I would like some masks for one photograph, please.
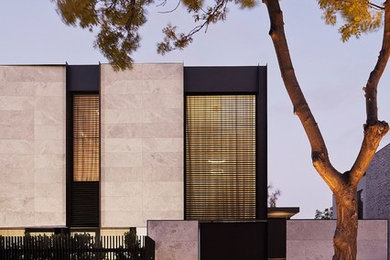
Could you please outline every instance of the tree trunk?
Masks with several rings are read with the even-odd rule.
[[[270,35],[273,42],[281,73],[286,89],[293,104],[294,112],[299,118],[308,138],[312,152],[312,159],[313,165],[319,174],[335,195],[337,204],[337,211],[338,215],[337,226],[334,237],[334,252],[333,260],[356,260],[357,252],[357,230],[358,226],[357,205],[357,186],[367,169],[383,136],[388,132],[389,127],[386,122],[378,120],[376,98],[377,86],[390,56],[390,0],[386,0],[384,5],[385,9],[385,20],[384,33],[382,47],[377,63],[364,89],[366,93],[367,113],[367,119],[364,129],[364,137],[359,154],[351,170],[343,174],[335,169],[331,163],[329,158],[327,149],[320,130],[315,119],[303,94],[295,74],[293,64],[290,55],[284,29],[284,25],[283,14],[280,8],[279,0],[263,0],[267,7],[270,20]]]
[[[337,211],[337,225],[333,241],[334,243],[334,253],[333,260],[355,260],[357,252],[357,233],[358,229],[357,200],[357,191],[356,187],[346,186],[340,193],[336,195]]]

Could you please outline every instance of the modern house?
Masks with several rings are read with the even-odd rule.
[[[87,232],[98,234],[118,234],[135,227],[139,234],[146,234],[156,242],[156,260],[184,260],[287,259],[329,259],[331,243],[330,225],[307,221],[285,221],[298,212],[298,208],[283,208],[267,210],[267,66],[233,67],[188,67],[178,64],[135,64],[132,70],[115,72],[108,64],[90,65],[22,65],[0,66],[0,235],[23,235],[25,231],[62,233]],[[372,240],[373,244],[362,250],[375,259],[381,259],[388,242],[371,230],[381,230],[388,225],[382,221],[368,226],[363,233],[363,242]],[[315,229],[324,230],[325,238],[313,235]],[[318,247],[326,249],[324,255]]]
[[[263,222],[267,219],[267,167],[266,66],[244,67],[185,67],[181,64],[135,64],[133,70],[115,72],[110,65],[78,65],[0,66],[0,189],[0,227],[4,230],[38,230],[110,232],[136,226],[140,232],[146,228],[148,220],[242,221]],[[260,227],[262,236],[266,235],[265,225],[254,225]],[[265,250],[265,239],[261,250]]]

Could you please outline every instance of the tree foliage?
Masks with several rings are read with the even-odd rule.
[[[138,31],[141,26],[146,23],[146,13],[145,8],[154,1],[150,0],[61,0],[53,0],[57,3],[58,11],[66,24],[71,25],[78,26],[89,29],[91,31],[97,30],[98,32],[95,43],[95,47],[99,48],[105,56],[113,65],[115,69],[123,69],[130,68],[133,61],[131,57],[132,53],[140,47],[140,37]]]
[[[133,62],[132,55],[140,46],[139,28],[146,23],[147,8],[154,0],[53,0],[57,5],[57,10],[66,24],[76,26],[98,32],[95,43],[95,47],[99,48],[103,54],[110,62],[116,70],[121,69],[131,68]],[[178,32],[178,26],[169,24],[162,29],[165,36],[162,41],[157,44],[157,53],[164,54],[173,50],[186,48],[193,40],[193,35],[202,30],[207,30],[208,26],[226,19],[230,5],[235,5],[242,9],[255,7],[259,4],[259,0],[216,0],[211,2],[203,0],[183,0],[178,3],[183,5],[188,13],[193,17],[195,26],[188,32]],[[335,0],[317,0],[319,7],[323,10],[326,23],[335,25],[338,17],[344,21],[339,28],[342,40],[347,41],[351,36],[360,37],[362,33],[378,29],[381,25],[383,11],[383,7],[365,0],[349,0],[345,1]],[[160,0],[159,5],[164,5],[167,0]]]
[[[323,16],[327,24],[335,25],[337,21],[338,16],[342,18],[344,22],[339,28],[343,41],[347,41],[351,36],[355,36],[358,38],[362,33],[374,30],[380,27],[382,20],[382,16],[383,12],[382,7],[366,0],[350,0],[346,1],[334,0],[318,0],[318,3],[321,9],[325,11]]]
[[[268,185],[267,188],[268,202],[268,206],[271,207],[276,207],[277,200],[278,200],[281,194],[281,191],[278,189],[273,189],[273,187],[272,185]]]
[[[322,220],[328,220],[333,219],[333,207],[329,207],[331,208],[325,208],[324,211],[321,211],[317,209],[315,213],[315,219]]]

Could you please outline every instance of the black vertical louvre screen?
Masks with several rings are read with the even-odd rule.
[[[79,182],[80,181],[99,181],[99,98],[98,94],[89,94],[87,95],[74,95],[73,98],[73,181]]]
[[[205,96],[186,96],[186,219],[203,220],[247,220],[256,218],[256,112],[256,95],[209,95]]]

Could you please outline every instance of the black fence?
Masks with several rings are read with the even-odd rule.
[[[154,241],[147,237],[138,237],[134,235],[114,236],[94,236],[87,234],[41,236],[0,236],[0,259],[15,260],[23,259],[24,260],[63,260],[105,260],[114,259],[123,260],[127,259],[132,260],[154,260]]]

